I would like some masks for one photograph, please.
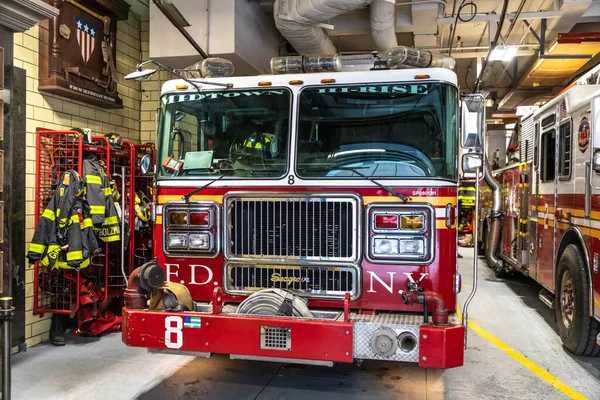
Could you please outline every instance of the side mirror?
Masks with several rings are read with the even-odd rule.
[[[151,155],[147,154],[143,156],[139,162],[139,167],[141,175],[144,176],[148,175],[150,173],[152,166],[152,159]]]
[[[462,147],[466,149],[472,149],[477,151],[481,151],[483,147],[483,143],[485,120],[485,99],[482,95],[476,94],[464,96],[461,106],[461,134],[462,132],[461,141]]]
[[[595,172],[599,174],[600,174],[600,149],[595,149],[593,154],[592,161],[592,167]]]
[[[476,153],[467,153],[462,155],[462,168],[463,174],[469,174],[476,173],[478,168],[481,170],[483,165],[483,158],[482,154]]]

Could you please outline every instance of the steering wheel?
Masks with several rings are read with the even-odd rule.
[[[424,172],[426,176],[436,176],[436,169],[429,158],[421,151],[411,146],[401,144],[379,143],[371,143],[373,150],[377,150],[374,157],[377,161],[382,160],[406,162],[410,163]],[[369,151],[364,149],[364,144],[356,144],[341,146],[337,153],[342,153],[347,152],[347,155],[340,157],[341,156],[333,157],[337,165],[342,164],[358,163],[366,161],[364,154]],[[358,152],[354,153],[353,150],[362,150],[365,152]]]

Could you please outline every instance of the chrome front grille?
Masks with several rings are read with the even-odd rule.
[[[225,198],[227,235],[226,244],[226,256],[230,259],[255,258],[279,258],[324,261],[328,260],[347,262],[358,262],[358,248],[359,200],[355,197],[326,194],[298,197],[286,195],[277,195],[243,194]]]
[[[343,298],[346,292],[350,292],[352,299],[358,295],[358,272],[356,267],[333,267],[329,266],[323,267],[295,266],[254,265],[234,264],[227,264],[226,269],[226,276],[225,289],[228,293],[237,294],[246,294],[263,289],[276,288],[288,290],[306,297],[337,298]]]

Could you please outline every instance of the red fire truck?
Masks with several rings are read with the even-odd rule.
[[[456,297],[461,285],[457,267],[455,212],[457,203],[459,98],[456,75],[447,68],[391,69],[396,61],[361,63],[363,71],[338,72],[343,61],[337,57],[291,57],[272,60],[275,75],[167,81],[163,86],[157,136],[155,195],[153,211],[156,259],[133,272],[129,279],[123,315],[123,340],[128,346],[146,347],[149,351],[210,357],[214,353],[230,354],[231,358],[327,365],[367,359],[415,362],[421,367],[448,368],[463,365],[464,328],[455,314]],[[431,53],[402,49],[424,66],[436,65]],[[138,69],[130,78],[144,77],[153,71]]]
[[[598,270],[600,245],[600,84],[587,84],[588,79],[582,79],[533,113],[521,118],[517,152],[510,158],[514,161],[505,168],[485,172],[496,179],[489,179],[488,199],[482,201],[482,242],[485,248],[488,265],[500,276],[512,271],[523,273],[541,284],[540,299],[547,305],[555,309],[559,334],[565,347],[576,355],[600,355],[600,275]]]

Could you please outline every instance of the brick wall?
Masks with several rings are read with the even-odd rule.
[[[124,109],[107,111],[101,108],[49,94],[41,94],[38,90],[38,44],[39,30],[37,26],[26,32],[14,34],[14,63],[16,67],[24,68],[27,73],[26,115],[27,119],[26,158],[26,250],[35,230],[34,219],[35,162],[36,158],[35,137],[35,130],[39,127],[54,129],[68,129],[72,127],[90,128],[94,134],[118,133],[125,139],[136,142],[153,140],[154,136],[151,132],[154,128],[153,116],[154,112],[148,112],[150,108],[155,110],[158,97],[158,81],[143,84],[147,89],[142,88],[139,82],[123,80],[124,75],[134,70],[137,64],[148,57],[148,21],[141,21],[135,14],[130,13],[128,20],[118,22],[116,53],[116,65],[119,77],[118,91],[123,100]],[[33,268],[27,267],[26,276],[26,294],[25,337],[28,346],[33,346],[47,339],[50,325],[50,314],[40,319],[38,315],[33,315]],[[148,105],[154,97],[152,108]],[[141,135],[140,124],[144,129]]]

